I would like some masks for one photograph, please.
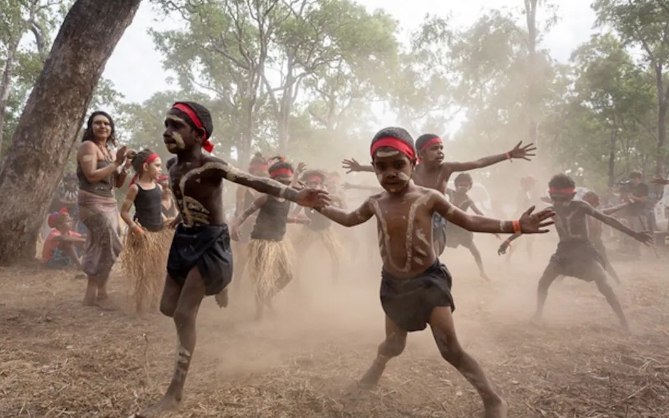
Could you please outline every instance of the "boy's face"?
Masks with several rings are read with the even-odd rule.
[[[590,204],[592,207],[597,208],[600,204],[600,200],[598,196],[586,196],[588,197],[584,197],[583,200]]]
[[[202,139],[199,132],[191,127],[186,120],[182,112],[176,109],[171,109],[167,114],[165,121],[165,130],[163,136],[164,142],[169,152],[173,154],[192,150],[195,146],[200,147],[202,143]]]
[[[456,190],[458,193],[465,194],[471,189],[472,185],[471,183],[464,181],[455,184]]]
[[[64,232],[68,232],[72,230],[72,221],[69,215],[70,214],[63,214],[59,216],[57,220],[56,227],[59,231]]]
[[[381,147],[374,153],[372,164],[375,170],[379,183],[384,189],[390,193],[397,193],[404,189],[409,183],[412,177],[414,165],[405,154],[393,148],[387,147]]]
[[[305,186],[308,188],[320,190],[324,190],[325,188],[323,181],[324,180],[317,176],[312,176],[308,178],[307,178],[305,182]]]
[[[288,174],[282,174],[277,176],[273,177],[273,180],[275,180],[282,184],[286,185],[290,185],[291,184],[293,180],[293,176]]]
[[[422,161],[427,163],[431,163],[440,164],[443,162],[444,158],[443,147],[443,143],[437,143],[422,151],[421,150],[420,156]]]
[[[634,176],[636,177],[631,177],[630,180],[631,184],[635,185],[635,186],[640,184],[641,183],[641,179],[642,178]]]
[[[550,197],[553,202],[555,207],[565,207],[569,205],[572,201],[575,195],[575,193],[571,194],[550,194]]]

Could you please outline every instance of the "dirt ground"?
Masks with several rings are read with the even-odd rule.
[[[317,252],[302,258],[308,264],[299,283],[292,283],[277,300],[274,315],[262,322],[254,321],[253,299],[248,284],[232,294],[230,308],[219,310],[211,298],[205,300],[198,322],[198,340],[182,409],[170,417],[381,417],[480,417],[482,407],[478,397],[464,379],[440,357],[429,331],[411,334],[406,352],[390,362],[378,389],[353,402],[344,395],[347,388],[367,370],[383,337],[383,315],[378,298],[379,259],[358,251],[335,287],[328,272],[319,272],[314,266],[327,264]],[[621,262],[615,263],[624,283],[616,288],[633,328],[631,335],[620,331],[614,315],[594,285],[570,278],[551,287],[543,328],[530,327],[528,321],[533,309],[537,281],[555,243],[549,239],[534,246],[544,248],[530,265],[521,249],[509,264],[495,254],[492,242],[484,241],[484,259],[494,282],[488,285],[476,276],[471,257],[465,250],[449,250],[442,258],[454,274],[455,322],[463,346],[480,362],[492,382],[510,405],[510,417],[598,418],[613,417],[669,417],[669,281],[666,258],[645,257],[642,263]],[[111,280],[112,297],[122,307],[112,312],[81,306],[85,283],[71,272],[53,272],[27,266],[0,269],[0,417],[126,417],[160,398],[172,374],[176,344],[172,321],[156,313],[139,319],[125,308],[124,280],[117,270]]]

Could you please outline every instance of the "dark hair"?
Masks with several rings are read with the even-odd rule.
[[[182,104],[187,106],[191,108],[201,121],[205,131],[206,139],[212,138],[211,137],[214,129],[211,114],[209,110],[204,106],[194,102],[186,101],[179,102],[175,102],[173,106],[178,104]],[[196,127],[195,123],[191,119],[188,115],[178,109],[175,109],[183,115],[185,120],[193,130],[201,131],[201,129]]]
[[[143,165],[147,160],[154,152],[149,149],[143,149],[135,154],[133,158],[131,163],[133,168],[137,174],[142,174],[143,169]]]
[[[469,173],[465,173],[463,172],[458,175],[454,180],[454,184],[456,184],[456,185],[460,183],[467,182],[471,185],[473,185],[473,180],[470,174]]]
[[[594,200],[599,199],[599,197],[597,193],[593,191],[588,191],[582,196],[582,200],[589,202],[590,200]]]
[[[642,179],[642,173],[638,171],[632,171],[629,176],[630,179],[636,179],[634,178]]]
[[[86,141],[93,141],[95,138],[93,131],[93,121],[95,117],[101,115],[105,117],[109,120],[111,131],[109,136],[106,142],[111,142],[112,145],[116,146],[117,142],[115,129],[115,125],[113,120],[109,114],[103,111],[94,111],[90,116],[87,121],[86,129],[83,135],[82,139],[82,143]]]
[[[294,171],[293,167],[290,163],[282,161],[274,163],[271,167],[270,165],[268,172],[269,170],[270,176],[273,171],[281,169],[288,169],[292,171]]]
[[[309,169],[311,170],[307,170],[301,175],[301,180],[304,181],[308,178],[314,176],[320,177],[324,183],[327,178],[326,174],[323,170],[315,169]]]
[[[249,164],[249,166],[262,164],[266,164],[268,162],[267,161],[263,156],[261,152],[256,152],[252,158]]]
[[[561,174],[554,175],[549,182],[549,187],[559,189],[572,188],[576,187],[574,180],[570,177],[565,174]]]
[[[415,146],[417,151],[419,150],[432,139],[439,137],[438,135],[434,134],[423,134],[417,138]]]
[[[400,140],[413,148],[414,146],[414,141],[412,137],[408,131],[402,128],[398,127],[389,127],[383,129],[376,133],[371,142],[372,145],[383,138],[392,137]]]

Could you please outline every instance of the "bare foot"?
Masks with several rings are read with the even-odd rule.
[[[375,387],[378,383],[383,372],[386,366],[376,361],[375,361],[359,382],[360,387],[366,389],[371,389]]]
[[[541,318],[539,316],[535,315],[530,319],[530,324],[536,327],[541,327],[543,326],[543,322]]]
[[[484,403],[485,411],[484,418],[506,418],[508,410],[508,404],[501,398],[497,397],[496,399],[488,403]]]
[[[110,311],[118,309],[117,308],[111,301],[108,297],[102,298],[98,297],[95,302],[95,305],[104,310]]]
[[[226,288],[221,291],[221,292],[214,296],[217,304],[220,308],[224,308],[228,306],[228,301],[229,303],[228,296],[228,289]]]
[[[171,396],[165,395],[159,402],[135,415],[134,414],[134,418],[155,418],[160,416],[168,412],[176,409],[180,406],[180,402]]]
[[[83,305],[86,306],[96,306],[96,304],[95,297],[92,297],[88,295],[87,294],[83,300]]]

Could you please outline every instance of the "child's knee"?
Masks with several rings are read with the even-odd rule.
[[[400,355],[404,350],[406,346],[406,338],[396,337],[392,337],[386,339],[379,348],[379,353],[387,357],[395,357]]]
[[[190,309],[181,307],[177,307],[173,312],[173,319],[176,324],[186,324],[192,321],[194,322],[195,317],[197,311]]]
[[[442,358],[451,364],[457,365],[461,362],[463,354],[464,353],[462,349],[457,340],[452,340],[448,341],[441,341],[438,345],[439,350]]]
[[[164,315],[168,317],[173,318],[175,314],[176,306],[175,304],[168,302],[164,300],[161,300],[160,307],[160,312]]]

